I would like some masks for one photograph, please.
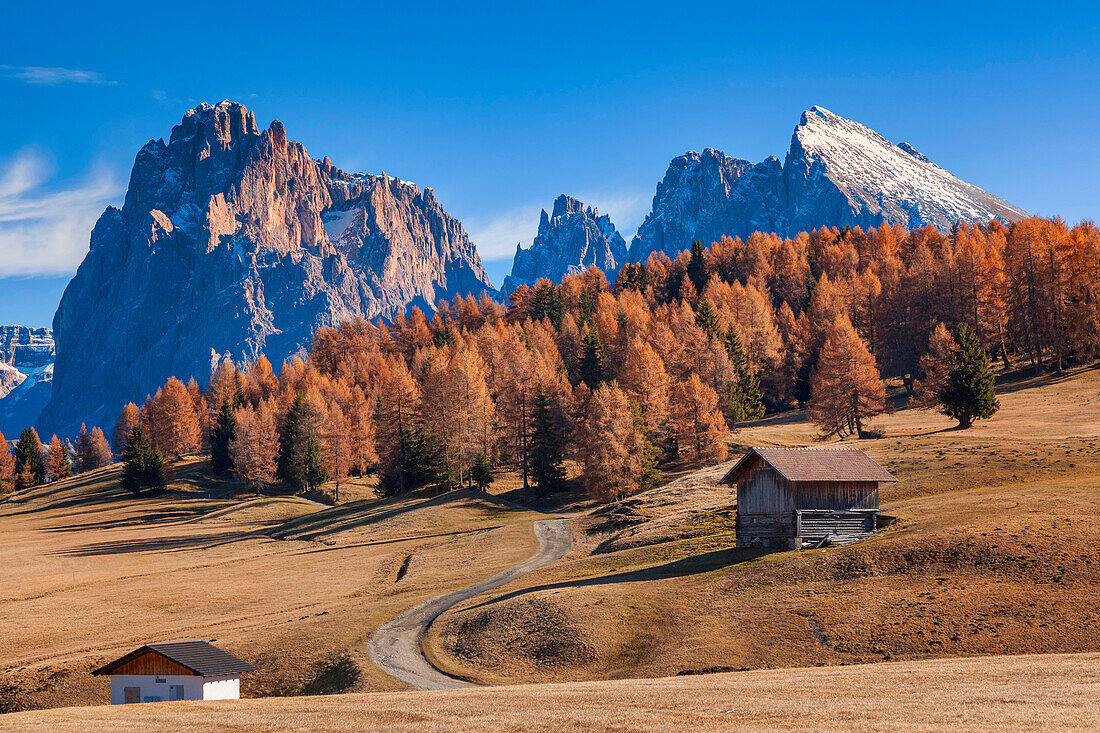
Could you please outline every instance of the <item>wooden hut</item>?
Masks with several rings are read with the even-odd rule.
[[[803,542],[819,542],[830,536],[839,541],[864,537],[875,531],[879,506],[879,484],[898,480],[862,451],[855,448],[753,448],[720,479],[723,484],[736,485],[738,546],[778,546],[801,547]]]

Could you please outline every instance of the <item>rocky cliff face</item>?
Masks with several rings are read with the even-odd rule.
[[[19,326],[0,326],[0,432],[10,439],[16,436],[23,428],[33,424],[49,399],[51,393],[54,358],[54,342],[51,330],[46,328],[31,328]]]
[[[57,356],[53,398],[39,421],[44,428],[72,432],[81,421],[108,426],[126,400],[139,400],[170,375],[205,379],[221,357],[247,362],[265,353],[275,364],[308,345],[314,329],[356,317],[386,316],[413,303],[429,305],[454,295],[491,290],[479,257],[460,223],[444,211],[431,191],[392,177],[344,173],[328,159],[312,159],[301,144],[289,140],[281,122],[260,131],[252,113],[238,103],[226,102],[194,108],[172,131],[169,141],[153,140],[138,151],[123,208],[108,207],[93,229],[89,252],[63,296],[54,320]]]
[[[542,209],[538,233],[531,246],[525,250],[518,246],[511,273],[504,281],[503,292],[510,293],[521,284],[531,285],[542,276],[557,282],[570,273],[582,271],[593,265],[611,274],[625,261],[627,250],[625,241],[615,228],[608,215],[600,215],[597,209],[587,207],[576,199],[562,194],[555,200],[551,215]]]
[[[725,235],[745,237],[755,231],[767,231],[789,236],[823,226],[876,226],[885,222],[914,228],[930,224],[946,230],[956,221],[979,223],[997,219],[1007,222],[1027,216],[1024,211],[995,196],[961,180],[936,165],[906,142],[896,145],[866,127],[816,106],[803,114],[782,167],[774,156],[756,165],[707,149],[702,154],[690,152],[673,160],[654,197],[653,208],[630,245],[629,260],[642,261],[650,252],[662,250],[672,256],[698,239],[706,243]]]

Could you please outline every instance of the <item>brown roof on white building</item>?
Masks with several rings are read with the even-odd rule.
[[[256,670],[255,666],[205,641],[193,640],[177,642],[147,644],[112,662],[94,671],[92,675],[108,675],[125,664],[143,655],[153,653],[158,654],[190,670],[195,674],[201,676],[216,676],[229,675]]]

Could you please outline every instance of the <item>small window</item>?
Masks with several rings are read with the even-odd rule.
[[[160,683],[161,684],[166,683],[166,678],[162,677],[156,677],[155,680],[156,683]]]

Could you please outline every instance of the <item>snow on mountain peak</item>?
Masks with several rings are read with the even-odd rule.
[[[908,143],[896,145],[868,127],[816,106],[803,115],[802,122],[796,127],[788,159],[810,171],[818,170],[840,190],[855,209],[892,221],[912,221],[913,206],[919,203],[920,221],[945,229],[958,220],[976,222],[997,218],[1008,221],[1027,216],[1024,211],[989,193],[960,179],[931,162]]]

